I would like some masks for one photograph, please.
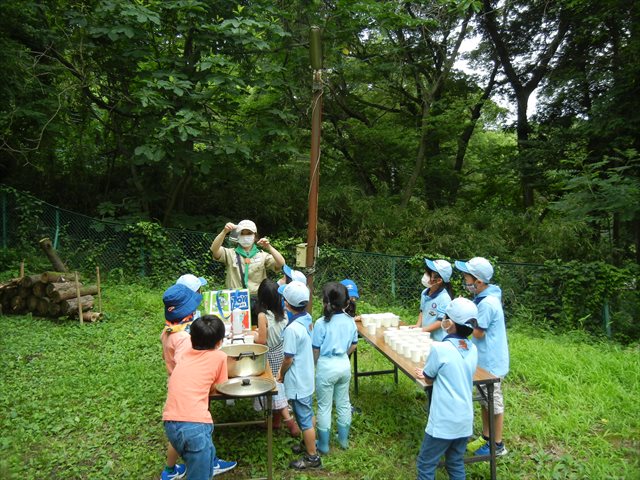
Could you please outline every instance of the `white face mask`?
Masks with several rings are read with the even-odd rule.
[[[425,273],[422,278],[421,281],[422,285],[426,288],[430,288],[431,287],[430,278],[429,274]]]
[[[449,328],[451,327],[453,322],[448,318],[444,319],[443,319],[441,323],[441,327],[445,336],[446,336],[449,334],[448,329]]]
[[[467,291],[473,294],[475,294],[477,293],[477,289],[476,287],[475,282],[473,283],[468,283],[470,284],[465,283],[464,286]]]
[[[255,235],[251,234],[253,235],[240,235],[238,241],[239,244],[244,247],[249,247],[254,244]]]

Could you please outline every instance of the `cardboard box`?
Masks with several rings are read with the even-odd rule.
[[[226,290],[210,291],[203,292],[203,296],[202,309],[205,314],[211,314],[216,315],[222,319],[224,323],[230,326],[232,321],[231,314],[234,309],[238,309],[242,311],[243,317],[242,321],[244,329],[250,329],[250,298],[248,289],[224,289]]]

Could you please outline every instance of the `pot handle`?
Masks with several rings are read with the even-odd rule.
[[[255,360],[256,355],[255,352],[242,352],[238,354],[238,361],[244,357],[249,357],[253,360]]]

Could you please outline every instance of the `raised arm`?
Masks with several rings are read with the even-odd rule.
[[[283,256],[272,246],[267,238],[263,237],[255,243],[262,248],[272,255],[275,261],[277,267],[280,269],[284,266],[285,260]]]
[[[236,225],[230,222],[228,222],[219,234],[214,239],[210,248],[211,251],[215,260],[219,260],[222,254],[221,248],[225,238],[228,233],[236,228]]]

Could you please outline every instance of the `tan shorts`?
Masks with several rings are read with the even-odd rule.
[[[494,414],[502,414],[504,411],[504,399],[501,386],[502,382],[501,381],[494,384],[493,401],[494,410]],[[480,397],[479,402],[485,409],[488,408],[488,404],[487,397],[488,399],[487,389],[487,385],[477,385],[477,387],[480,392]]]

